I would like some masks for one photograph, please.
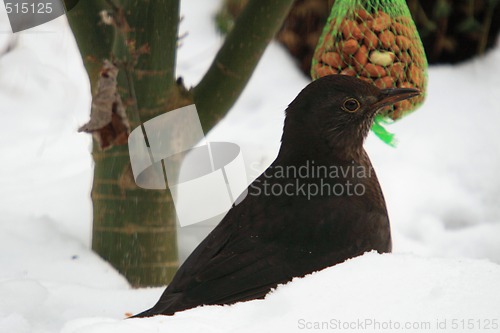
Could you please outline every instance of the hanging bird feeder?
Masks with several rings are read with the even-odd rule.
[[[381,111],[372,129],[384,142],[394,144],[394,137],[384,129],[383,124],[389,123],[399,119],[415,110],[424,101],[427,82],[427,60],[421,40],[405,0],[337,0],[332,8],[329,18],[315,52],[312,65],[311,75],[313,79],[333,74],[354,76],[373,84],[380,88],[402,87],[415,88],[419,89],[422,93],[419,97],[403,101]]]

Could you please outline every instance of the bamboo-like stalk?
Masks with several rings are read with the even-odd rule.
[[[294,0],[250,0],[244,10],[238,17],[233,28],[227,37],[208,71],[200,82],[193,90],[193,96],[199,112],[203,129],[207,132],[220,120],[236,101],[246,85],[267,46],[280,27]]]

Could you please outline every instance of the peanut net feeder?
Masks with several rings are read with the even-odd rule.
[[[410,113],[420,106],[424,100],[427,83],[427,61],[424,49],[416,27],[413,21],[405,0],[337,0],[332,8],[329,18],[320,39],[313,58],[311,73],[312,78],[316,79],[328,75],[345,75],[354,76],[373,84],[380,88],[403,87],[416,88],[423,92],[420,96],[397,103],[393,106],[385,108],[377,116],[371,130],[385,142],[391,145],[395,144],[394,135],[385,130],[384,125],[395,121]]]

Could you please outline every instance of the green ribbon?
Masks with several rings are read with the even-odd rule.
[[[381,115],[377,115],[371,128],[375,135],[381,139],[385,143],[393,148],[397,147],[398,139],[397,141],[396,135],[386,130],[385,125],[389,125],[395,122],[391,119]]]

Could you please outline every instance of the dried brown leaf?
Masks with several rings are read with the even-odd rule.
[[[121,98],[117,91],[117,82],[118,68],[108,60],[105,60],[97,85],[97,91],[94,96],[92,103],[92,107],[90,119],[88,123],[79,128],[78,132],[83,132],[92,133],[102,149],[110,148],[114,145],[122,145],[127,143],[128,136],[130,132],[130,127]]]

